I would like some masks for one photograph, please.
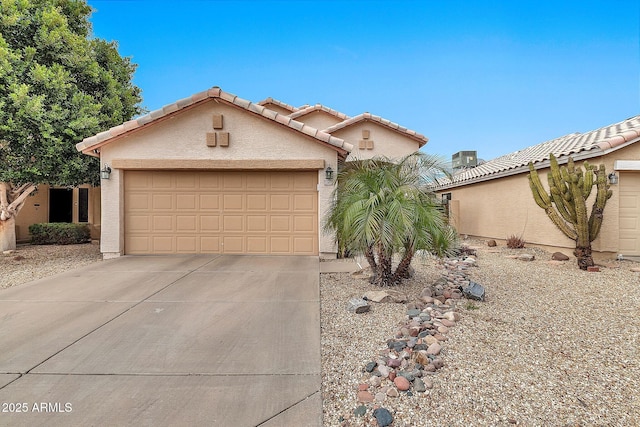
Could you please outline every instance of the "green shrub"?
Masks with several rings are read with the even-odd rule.
[[[512,235],[507,238],[506,243],[507,247],[511,249],[525,248],[525,242],[522,238],[521,236]]]
[[[67,223],[43,223],[39,224],[34,224],[29,227],[29,231],[31,235],[31,243],[36,245],[55,244],[63,245],[85,243],[91,240],[89,227],[87,225]]]

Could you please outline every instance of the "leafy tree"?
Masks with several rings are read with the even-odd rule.
[[[604,209],[607,201],[613,194],[610,190],[604,165],[596,167],[584,161],[584,171],[579,167],[575,166],[573,159],[569,157],[567,166],[560,167],[555,156],[550,154],[550,171],[548,175],[549,194],[544,188],[532,163],[529,163],[529,181],[535,202],[547,213],[553,223],[568,237],[576,242],[574,253],[577,259],[579,268],[585,270],[590,266],[594,266],[591,243],[598,235],[602,225]],[[590,214],[587,208],[587,200],[594,186],[596,187],[596,194]]]
[[[116,43],[93,38],[89,19],[92,9],[82,0],[0,0],[0,250],[15,249],[15,219],[27,198],[41,184],[61,186],[74,186],[84,183],[98,184],[98,159],[78,153],[74,145],[84,138],[121,123],[140,113],[140,89],[131,82],[136,67],[130,60],[119,55]]]
[[[440,255],[446,255],[452,250],[456,240],[456,233],[446,222],[434,193],[428,190],[426,185],[435,175],[444,171],[438,159],[418,152],[405,157],[396,162],[388,158],[382,157],[347,163],[338,177],[332,205],[326,218],[324,227],[326,232],[335,232],[337,240],[351,253],[364,255],[374,273],[373,283],[383,286],[394,285],[409,277],[409,268],[416,251],[425,250]],[[394,272],[392,264],[394,254],[399,254],[400,260]]]

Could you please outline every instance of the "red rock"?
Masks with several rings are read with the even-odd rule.
[[[397,376],[394,380],[394,383],[398,390],[403,391],[409,390],[410,386],[411,388],[411,383],[405,378],[401,376]]]
[[[394,381],[396,377],[396,375],[397,375],[395,371],[391,371],[388,376],[389,380]]]
[[[587,269],[588,272],[600,272],[600,270],[598,266],[588,266]]]
[[[370,392],[366,391],[359,391],[357,395],[357,401],[360,402],[364,403],[373,402],[374,398],[374,397]]]
[[[358,389],[359,391],[363,391],[368,390],[369,386],[369,384],[359,384]]]

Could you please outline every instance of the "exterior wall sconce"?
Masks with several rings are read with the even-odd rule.
[[[613,185],[617,185],[618,183],[619,178],[618,177],[615,173],[616,172],[610,172],[612,173],[608,174],[608,178],[609,184]]]
[[[106,165],[105,164],[100,172],[100,175],[101,179],[105,179],[106,180],[110,179],[111,169],[109,166]]]
[[[333,179],[333,175],[334,171],[333,170],[330,166],[325,169],[325,179],[328,181],[332,181]]]

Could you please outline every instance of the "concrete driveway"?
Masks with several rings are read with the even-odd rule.
[[[313,257],[213,256],[179,256],[125,257],[96,264],[0,292],[0,425],[133,425],[294,426],[321,426],[319,283],[318,259]]]

